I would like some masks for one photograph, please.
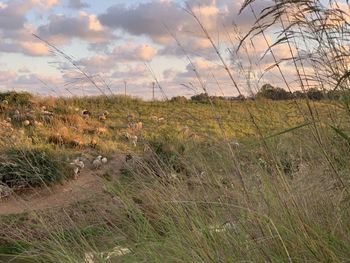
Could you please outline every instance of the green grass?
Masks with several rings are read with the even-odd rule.
[[[64,163],[60,156],[71,158],[85,154],[132,154],[135,158],[124,165],[117,181],[106,185],[106,194],[67,207],[0,217],[0,254],[24,262],[59,262],[66,263],[87,262],[86,253],[93,253],[95,262],[350,262],[350,151],[349,147],[350,121],[348,75],[347,33],[349,29],[343,14],[339,13],[333,24],[333,16],[342,10],[332,10],[319,1],[272,1],[270,6],[257,15],[257,21],[246,37],[239,34],[240,30],[233,29],[234,38],[246,40],[272,29],[278,31],[276,43],[270,45],[267,53],[273,54],[281,43],[289,58],[274,59],[272,63],[282,67],[288,61],[288,72],[278,72],[287,89],[294,88],[288,82],[294,66],[298,87],[306,91],[320,84],[320,88],[342,93],[339,100],[307,100],[271,101],[262,99],[235,101],[208,100],[204,103],[178,98],[168,102],[147,102],[130,97],[106,96],[76,98],[39,98],[24,94],[8,93],[0,95],[0,99],[6,99],[8,103],[2,103],[0,109],[0,137],[1,153],[0,175],[23,179],[31,185],[38,185],[38,178],[48,183],[59,181],[64,175]],[[241,95],[243,88],[238,86],[220,49],[194,10],[185,10],[198,25],[198,34],[207,37],[218,57],[213,62],[220,62],[231,80],[232,88]],[[117,246],[128,248],[131,253],[107,258],[107,253]],[[231,49],[235,59],[245,57],[246,43],[242,42],[239,51],[233,42]],[[104,111],[110,112],[106,121],[100,121],[98,117]],[[204,93],[207,88],[200,79],[199,71],[194,70]],[[52,118],[44,118],[43,106],[53,114]],[[91,111],[91,117],[87,119],[80,115],[82,110]],[[138,137],[137,146],[128,140],[130,134]],[[131,128],[129,124],[142,122],[142,129]],[[254,1],[246,0],[242,7],[249,7]],[[51,46],[61,55],[65,56],[63,52]],[[241,68],[242,72],[255,70]],[[269,20],[272,15],[273,28]],[[182,41],[175,39],[180,46]]]
[[[10,185],[6,178],[32,186],[55,183],[62,180],[70,171],[66,171],[66,166],[73,157],[131,153],[134,157],[132,161],[125,163],[116,182],[107,183],[104,194],[66,207],[15,215],[1,216],[0,222],[0,261],[70,263],[87,262],[86,253],[93,253],[95,262],[350,262],[350,151],[349,147],[350,125],[348,69],[347,34],[349,29],[341,10],[331,9],[321,1],[271,1],[271,6],[256,14],[257,20],[247,36],[240,36],[240,29],[233,28],[233,39],[242,39],[239,50],[234,42],[230,48],[234,59],[248,57],[251,36],[261,35],[265,40],[264,30],[278,30],[275,43],[268,43],[267,55],[274,57],[272,63],[279,67],[280,80],[290,90],[297,82],[298,88],[315,91],[315,85],[341,95],[339,99],[315,101],[306,98],[286,101],[253,100],[225,101],[202,96],[206,101],[188,101],[179,97],[168,102],[163,101],[147,102],[135,98],[119,96],[103,96],[75,98],[40,98],[12,92],[0,94],[0,100],[8,100],[0,105],[0,179]],[[211,35],[194,10],[185,10],[199,26],[197,34],[207,38],[218,57],[211,62],[221,64],[231,80],[232,88],[241,95],[244,87],[238,86],[228,63]],[[286,44],[287,58],[275,59],[276,46]],[[128,248],[130,253],[123,255],[105,256],[117,246]],[[201,89],[207,93],[207,87],[201,79],[200,72],[194,69]],[[104,110],[110,113],[106,121],[100,121],[98,117]],[[130,135],[139,137],[135,147],[129,139]],[[82,109],[92,113],[89,119],[81,115]],[[254,1],[248,0],[243,2],[243,8],[250,7]],[[63,52],[44,41],[60,55],[67,58]],[[254,71],[255,65],[250,68],[240,68],[241,72]],[[141,123],[142,129],[131,128],[132,123]],[[53,117],[45,117],[44,109],[53,113]],[[281,72],[288,62],[288,72]],[[294,68],[296,74],[288,84]],[[182,40],[174,39],[181,46]],[[247,79],[248,88],[252,79]]]
[[[5,184],[13,188],[24,188],[41,186],[46,185],[51,185],[54,183],[62,182],[64,179],[67,165],[63,162],[63,158],[48,148],[38,147],[33,146],[29,147],[18,147],[14,146],[3,150],[0,159],[0,181]]]
[[[61,210],[39,212],[21,216],[21,220],[15,220],[12,216],[2,219],[3,254],[18,254],[35,262],[84,262],[84,253],[90,251],[107,251],[117,245],[129,248],[132,253],[109,260],[100,258],[98,262],[217,262],[249,261],[254,262],[346,262],[350,256],[350,235],[349,196],[346,190],[350,183],[349,144],[332,126],[346,133],[348,129],[348,115],[332,101],[316,102],[313,106],[318,115],[316,126],[322,139],[321,147],[313,135],[314,125],[307,125],[290,102],[253,101],[249,102],[228,102],[215,105],[214,109],[208,104],[188,102],[145,102],[133,99],[96,97],[52,100],[53,105],[45,105],[55,113],[54,122],[38,127],[16,127],[13,132],[27,147],[19,152],[15,146],[4,151],[4,158],[9,158],[20,164],[26,159],[51,182],[62,175],[63,168],[57,165],[58,156],[72,156],[86,152],[107,152],[111,153],[132,152],[139,157],[125,166],[117,183],[108,185],[109,196],[102,200],[96,200]],[[54,131],[61,131],[63,126],[67,137],[81,139],[85,144],[79,148],[72,148],[67,145],[48,144],[47,137]],[[129,121],[143,122],[143,129],[137,132],[140,140],[135,148],[123,136]],[[262,140],[246,114],[242,103],[248,103],[265,140]],[[84,127],[107,127],[108,132],[101,135],[85,134]],[[111,113],[105,123],[98,122],[97,116],[106,109]],[[92,111],[92,118],[85,120],[79,116],[83,108]],[[92,135],[98,140],[98,148],[92,149],[87,145]],[[17,243],[27,244],[22,251],[6,249]],[[36,144],[32,144],[24,139],[29,135],[36,138]],[[157,123],[151,116],[164,117],[165,121]],[[42,104],[39,99],[38,105],[30,106],[39,112]],[[337,176],[340,176],[346,187],[342,189]],[[10,108],[1,114],[5,117],[14,109]],[[299,102],[303,110],[307,110],[304,100]],[[239,146],[231,145],[230,141],[239,141]],[[132,121],[126,118],[129,114],[135,115]],[[150,148],[147,152],[143,152],[145,144]],[[329,159],[325,159],[324,150],[328,153]],[[342,122],[334,123],[335,117]],[[29,170],[24,173],[34,174]]]

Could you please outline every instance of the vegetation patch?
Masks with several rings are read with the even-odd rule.
[[[14,147],[3,150],[0,157],[0,181],[4,184],[12,188],[34,187],[53,184],[53,183],[62,181],[64,177],[65,165],[60,157],[52,149],[41,147]]]
[[[31,94],[27,92],[22,92],[20,93],[18,92],[11,91],[9,92],[0,93],[0,101],[4,101],[4,100],[8,101],[8,103],[12,105],[22,106],[27,106],[31,105],[34,99],[34,96]]]

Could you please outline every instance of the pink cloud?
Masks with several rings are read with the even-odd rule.
[[[38,42],[24,42],[20,44],[24,50],[24,54],[25,53],[32,56],[46,56],[50,55],[50,51],[48,47],[44,43]]]

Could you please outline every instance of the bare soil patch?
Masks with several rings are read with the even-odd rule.
[[[80,201],[89,200],[104,192],[105,186],[107,182],[116,179],[123,164],[123,157],[118,155],[112,157],[106,165],[97,170],[92,169],[91,164],[87,164],[77,179],[67,181],[61,184],[50,187],[45,187],[31,190],[22,194],[13,195],[0,201],[0,215],[18,214],[26,212],[56,208],[66,207]]]

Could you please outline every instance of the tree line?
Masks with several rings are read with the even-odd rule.
[[[339,90],[335,90],[323,91],[316,88],[310,88],[304,92],[297,90],[299,91],[290,92],[282,88],[272,86],[271,84],[264,84],[257,93],[252,96],[244,96],[242,95],[230,97],[218,96],[210,96],[206,93],[197,94],[193,96],[188,99],[184,96],[176,96],[171,99],[172,102],[185,102],[189,100],[192,101],[205,103],[210,101],[227,100],[237,100],[235,101],[246,100],[264,99],[275,100],[281,100],[302,99],[319,100],[327,99],[334,100],[339,100],[342,96],[346,95],[344,91]]]

